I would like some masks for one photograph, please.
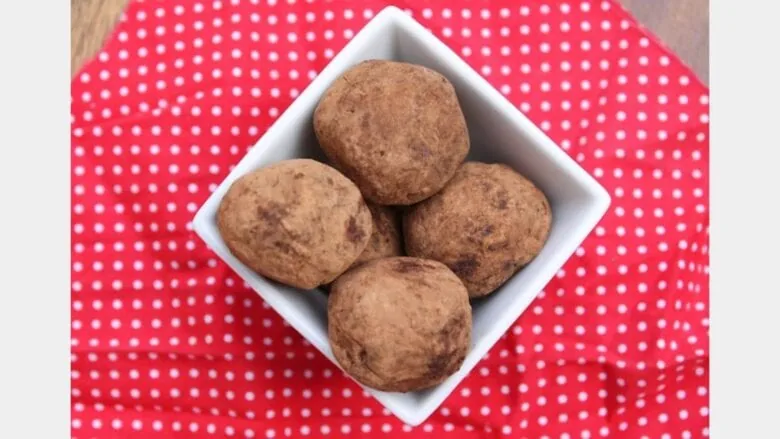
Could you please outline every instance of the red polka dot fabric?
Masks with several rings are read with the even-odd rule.
[[[72,81],[72,436],[77,438],[142,437],[310,437],[341,436],[579,438],[701,438],[709,435],[708,204],[708,89],[615,1],[537,0],[474,2],[445,1],[395,2],[462,56],[608,189],[613,199],[609,212],[538,298],[433,415],[419,427],[406,426],[351,381],[283,321],[192,233],[191,220],[202,202],[263,133],[351,37],[388,3],[381,1],[248,0],[132,1],[106,46]]]

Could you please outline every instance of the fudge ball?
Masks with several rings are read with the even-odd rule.
[[[217,213],[217,226],[227,246],[235,257],[259,274],[284,284],[303,289],[311,289],[331,281],[348,268],[364,250],[372,233],[371,214],[358,189],[351,181],[330,166],[309,159],[295,159],[280,162],[258,169],[239,178],[232,184],[222,200]]]
[[[325,93],[314,112],[314,131],[325,154],[335,167],[356,183],[366,200],[382,205],[410,205],[429,197],[441,189],[452,176],[469,151],[469,139],[465,120],[452,84],[438,72],[418,65],[391,61],[371,60],[357,64],[335,81]]]
[[[347,272],[333,283],[328,302],[328,327],[330,344],[336,360],[347,373],[362,384],[382,391],[405,392],[420,390],[439,384],[460,368],[470,347],[472,325],[469,298],[465,287],[455,274],[443,264],[435,261],[405,257],[393,257],[371,261]]]
[[[401,226],[401,218],[399,212],[395,209],[391,207],[378,205],[368,202],[367,204],[372,216],[373,231],[370,238],[367,246],[352,266],[356,266],[372,260],[388,257],[403,256],[403,248]]]
[[[441,192],[408,210],[403,219],[406,253],[411,256],[433,259],[444,263],[456,273],[467,287],[470,297],[474,298],[490,294],[528,263],[541,251],[550,231],[552,219],[551,209],[546,196],[530,181],[506,165],[468,162],[460,167],[452,179]]]

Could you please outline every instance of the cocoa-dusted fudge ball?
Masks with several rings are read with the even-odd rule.
[[[336,80],[325,93],[314,113],[314,129],[322,149],[335,166],[357,184],[366,200],[382,205],[411,205],[427,198],[441,189],[466,157],[470,144],[465,120],[454,89],[450,82],[436,71],[417,65],[393,61],[371,60],[357,64]]]
[[[462,165],[442,191],[410,209],[403,219],[405,246],[408,255],[441,261],[453,270],[465,284],[472,298],[488,295],[504,283],[514,274],[528,263],[541,251],[551,229],[552,215],[548,199],[533,183],[506,165],[469,162]]]
[[[404,251],[403,248],[400,213],[394,208],[387,206],[381,206],[368,202],[367,204],[372,216],[373,231],[369,240],[368,244],[357,260],[353,263],[353,267],[375,259],[398,256],[402,256]]]
[[[330,345],[337,361],[346,372],[360,383],[382,391],[405,392],[420,390],[439,384],[460,368],[470,347],[472,325],[469,298],[465,287],[455,274],[443,264],[435,261],[405,257],[395,257],[374,260],[348,271],[333,283],[328,302],[328,328]]]
[[[231,186],[222,200],[217,213],[217,226],[227,246],[235,257],[259,274],[284,284],[303,289],[311,289],[331,281],[348,268],[364,250],[372,233],[372,221],[371,214],[358,189],[350,180],[330,166],[308,159],[294,159],[280,162],[253,171],[237,179]]]

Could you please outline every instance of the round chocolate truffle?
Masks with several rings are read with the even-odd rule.
[[[330,345],[337,361],[346,372],[360,383],[382,391],[405,392],[420,390],[439,384],[460,368],[470,347],[472,326],[470,305],[467,291],[456,275],[444,265],[435,261],[405,257],[395,257],[373,260],[347,272],[333,283],[328,302],[328,329]]]
[[[381,206],[368,202],[367,204],[372,216],[373,231],[369,240],[368,244],[357,260],[353,263],[352,267],[368,262],[375,259],[398,256],[402,256],[404,251],[403,248],[401,226],[401,218],[399,213],[395,208],[387,206]]]
[[[541,251],[551,229],[552,215],[547,198],[532,182],[506,165],[468,162],[462,165],[442,191],[408,210],[403,220],[406,253],[411,256],[433,259],[444,263],[456,273],[466,286],[472,298],[488,295],[507,281],[510,277],[527,264]]]
[[[325,93],[314,113],[314,130],[324,152],[334,166],[357,184],[366,200],[382,205],[411,205],[431,196],[442,188],[465,158],[469,150],[469,138],[466,123],[453,86],[444,76],[433,70],[422,66],[394,61],[372,60],[357,64],[336,80]]]
[[[331,281],[348,268],[364,250],[372,233],[371,214],[358,189],[351,181],[330,166],[308,159],[294,159],[280,162],[253,171],[237,179],[230,187],[223,198],[217,212],[217,225],[222,237],[232,254],[243,263],[261,275],[287,285],[303,289],[311,289]]]

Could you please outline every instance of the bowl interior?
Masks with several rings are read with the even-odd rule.
[[[285,159],[305,157],[325,161],[312,129],[312,115],[320,96],[332,81],[348,67],[367,59],[385,59],[411,62],[432,68],[446,76],[455,86],[468,126],[472,145],[469,159],[505,163],[532,180],[549,198],[553,215],[552,231],[546,244],[539,256],[491,296],[473,303],[473,345],[462,369],[439,386],[425,391],[403,394],[367,390],[404,421],[414,425],[426,419],[516,319],[575,250],[606,210],[608,197],[602,188],[535,126],[450,50],[420,25],[398,10],[391,8],[382,12],[357,35],[290,107],[230,174],[198,213],[195,223],[196,230],[218,255],[262,295],[284,318],[325,355],[333,359],[327,340],[327,295],[319,290],[305,292],[260,278],[232,257],[217,233],[214,214],[219,201],[233,180],[252,169]]]

